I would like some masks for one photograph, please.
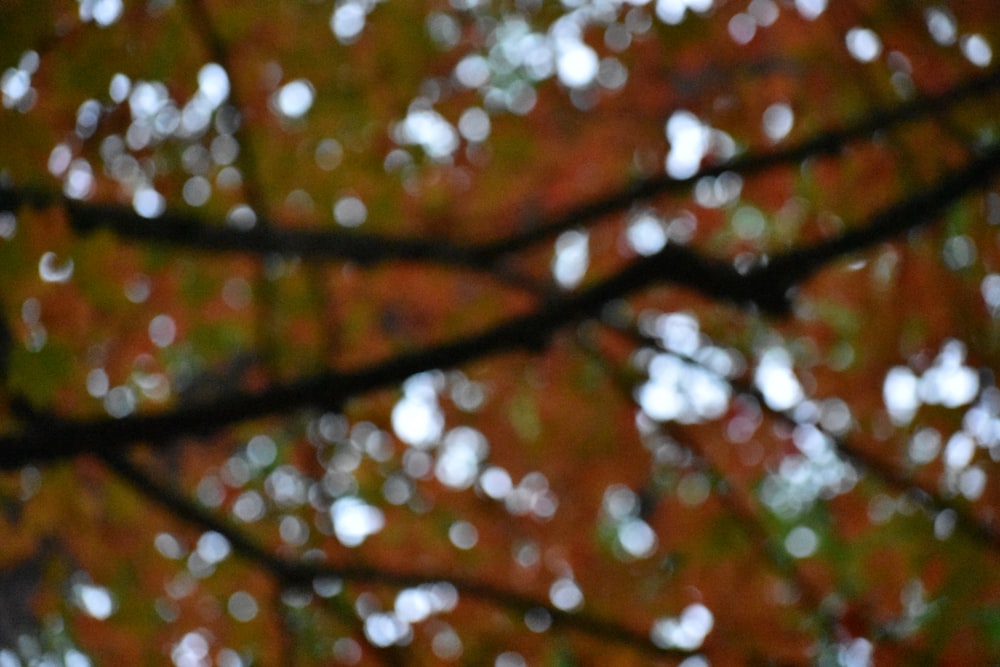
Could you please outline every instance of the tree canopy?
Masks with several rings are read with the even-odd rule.
[[[999,21],[994,0],[526,0],[233,2],[229,0],[7,0],[0,16],[0,666],[55,664],[295,665],[982,664],[1000,660],[1000,213]]]

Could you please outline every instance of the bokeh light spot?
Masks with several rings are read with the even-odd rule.
[[[732,141],[723,133],[713,130],[692,113],[685,110],[678,110],[673,113],[666,123],[665,131],[670,147],[665,163],[665,168],[668,175],[676,179],[685,179],[694,176],[700,168],[702,161],[713,147],[719,149],[720,157],[725,157],[732,151],[723,145]]]
[[[482,109],[478,107],[470,107],[463,112],[459,119],[458,126],[459,133],[467,140],[471,142],[478,143],[485,141],[489,136],[491,129],[491,123],[488,114]]]
[[[564,611],[572,611],[581,607],[583,604],[584,599],[582,591],[574,580],[568,577],[564,577],[556,580],[551,586],[549,593],[550,600],[555,607]]]
[[[925,12],[925,19],[928,30],[932,37],[939,45],[946,46],[954,44],[957,38],[957,26],[954,18],[950,11],[943,7],[930,7]]]
[[[453,545],[462,550],[467,550],[474,547],[478,541],[478,531],[473,524],[466,521],[457,521],[450,526],[448,532],[449,538]]]
[[[795,7],[801,16],[807,20],[811,21],[819,17],[827,8],[827,0],[794,0]]]
[[[258,615],[258,605],[254,597],[248,593],[243,591],[237,591],[230,596],[227,603],[227,609],[230,615],[236,620],[244,623],[252,620]]]
[[[686,607],[681,613],[679,617],[665,617],[656,620],[651,631],[651,639],[657,645],[663,648],[674,648],[690,651],[698,649],[714,626],[714,616],[708,608],[698,602]]]
[[[312,106],[315,95],[315,89],[307,79],[299,79],[287,83],[278,90],[272,100],[275,110],[283,116],[290,119],[295,119],[304,116]]]
[[[565,289],[570,289],[576,286],[582,281],[589,264],[589,236],[586,231],[570,230],[562,234],[557,238],[552,263],[552,272],[557,283]]]
[[[856,27],[849,29],[845,36],[845,42],[849,52],[854,58],[860,62],[870,62],[876,59],[880,54],[882,50],[882,44],[877,34],[867,28]]]
[[[196,552],[206,563],[213,564],[220,562],[229,556],[231,549],[229,542],[223,535],[215,531],[207,531],[199,537],[196,548]]]
[[[357,40],[365,26],[369,3],[358,0],[341,0],[337,5],[330,19],[330,27],[333,33],[342,44],[350,44]]]
[[[983,36],[979,34],[971,34],[963,37],[960,43],[961,49],[966,58],[973,64],[979,67],[984,68],[989,66],[992,60],[992,50],[989,44]]]
[[[88,615],[99,620],[104,620],[110,617],[114,610],[114,601],[109,591],[103,587],[88,583],[78,583],[73,585],[72,591],[73,597],[78,607]]]
[[[165,314],[161,314],[154,317],[151,321],[148,327],[148,332],[150,339],[157,347],[164,348],[169,346],[174,342],[177,332],[177,327],[173,318]]]
[[[49,251],[44,253],[39,260],[38,269],[39,276],[44,282],[55,283],[63,283],[68,281],[72,276],[74,272],[74,262],[72,258],[68,258],[60,265],[56,253]]]
[[[817,549],[819,544],[819,540],[815,532],[810,528],[803,526],[798,526],[790,531],[786,537],[784,544],[787,552],[795,558],[806,558],[814,554]]]
[[[399,438],[408,444],[417,447],[426,447],[440,440],[444,427],[444,418],[437,401],[437,396],[432,377],[428,374],[422,374],[412,377],[404,383],[404,394],[400,401],[396,403],[390,415],[393,428]]]
[[[343,147],[337,140],[330,138],[326,138],[319,142],[315,150],[315,159],[318,166],[325,171],[331,171],[340,165],[343,159]]]
[[[166,209],[166,201],[164,196],[151,187],[145,186],[137,189],[133,196],[133,209],[141,216],[147,218],[155,218],[161,215]]]
[[[333,524],[336,537],[344,546],[353,547],[358,546],[369,536],[379,532],[384,527],[385,517],[381,510],[364,502],[359,498],[352,496],[346,496],[335,501],[330,508],[330,516]]]
[[[356,227],[364,223],[367,217],[367,208],[363,202],[357,196],[346,196],[336,201],[333,207],[333,214],[336,221],[341,225],[347,227]]]
[[[767,107],[764,112],[763,117],[763,125],[765,133],[772,142],[776,142],[781,140],[787,136],[793,127],[794,119],[794,114],[790,106],[785,103],[776,103]]]
[[[199,91],[212,109],[216,108],[229,97],[230,85],[228,75],[223,67],[215,63],[208,63],[201,68],[197,76]]]
[[[754,376],[754,382],[763,395],[765,401],[772,409],[782,411],[790,409],[800,402],[804,396],[804,392],[798,380],[792,370],[790,354],[782,348],[775,347],[767,350],[762,356]]]
[[[79,13],[80,19],[84,22],[88,22],[92,20],[100,27],[106,27],[111,25],[119,19],[123,11],[123,4],[121,0],[79,0]]]
[[[559,80],[569,88],[580,88],[590,85],[597,76],[599,65],[597,54],[587,45],[582,42],[571,42],[562,49],[557,58],[556,67]]]

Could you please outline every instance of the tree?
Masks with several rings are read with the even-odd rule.
[[[0,148],[0,502],[0,664],[319,664],[982,664],[1000,659],[998,468],[1000,457],[1000,273],[997,117],[1000,71],[991,64],[1000,29],[990,0],[524,1],[274,3],[269,8],[220,0],[8,2],[0,10]]]

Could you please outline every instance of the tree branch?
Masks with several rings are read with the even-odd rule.
[[[987,187],[1000,171],[1000,144],[990,147],[961,169],[947,174],[936,183],[872,215],[867,224],[851,227],[838,235],[773,256],[747,274],[746,288],[750,299],[766,311],[781,312],[788,300],[788,291],[835,261],[933,223],[951,204],[972,191]]]
[[[123,418],[70,419],[49,413],[39,413],[26,432],[0,437],[0,469],[13,469],[29,463],[44,463],[89,452],[114,452],[137,442],[162,443],[185,434],[204,434],[241,421],[305,408],[338,406],[350,398],[399,383],[414,374],[433,369],[454,367],[495,354],[523,349],[531,351],[542,349],[557,329],[598,314],[605,304],[661,282],[684,286],[717,300],[759,308],[771,314],[787,314],[791,289],[833,261],[934,221],[951,203],[973,189],[985,186],[1000,168],[1000,147],[994,147],[963,169],[941,179],[938,184],[874,215],[866,226],[852,228],[835,237],[782,253],[742,274],[726,261],[703,256],[688,247],[668,245],[656,254],[633,261],[618,272],[570,295],[550,298],[536,310],[451,341],[400,354],[352,371],[328,370],[255,392],[236,391],[216,401]]]
[[[333,228],[283,228],[260,216],[257,225],[250,229],[238,229],[223,223],[213,223],[191,212],[168,210],[156,218],[145,218],[125,205],[92,203],[71,199],[41,188],[0,185],[0,210],[14,211],[23,206],[38,208],[61,206],[67,211],[70,225],[77,233],[86,234],[105,228],[121,238],[150,243],[157,243],[213,253],[237,252],[261,255],[273,254],[294,256],[313,261],[349,261],[365,266],[397,261],[436,264],[486,274],[517,289],[530,290],[531,284],[525,277],[499,264],[496,258],[486,257],[476,246],[464,247],[441,240],[413,238],[394,238],[381,235]]]
[[[938,513],[948,511],[955,517],[957,530],[1000,555],[1000,527],[944,496],[929,483],[902,471],[891,462],[857,445],[846,435],[837,435],[816,424],[815,428],[827,438],[838,455],[857,468],[873,475],[884,486],[898,493],[912,495],[927,512]],[[670,354],[713,375],[730,385],[735,393],[753,398],[765,413],[791,429],[799,425],[792,415],[794,408],[784,411],[770,407],[759,389],[745,378],[730,378],[719,374],[692,357],[671,351]],[[631,326],[610,325],[609,329],[640,344],[662,349],[656,341]],[[692,438],[677,438],[686,442]],[[705,460],[703,452],[698,453]]]
[[[554,237],[566,230],[586,225],[612,213],[626,209],[639,201],[661,194],[686,191],[700,179],[728,172],[750,175],[818,156],[835,154],[851,142],[898,124],[940,113],[971,99],[1000,89],[1000,68],[938,94],[919,97],[891,109],[877,110],[840,129],[826,131],[780,150],[748,153],[722,163],[706,167],[689,178],[677,179],[664,175],[644,179],[623,190],[594,199],[552,217],[534,229],[499,241],[459,246],[439,239],[399,238],[317,226],[310,229],[284,229],[261,216],[256,227],[245,231],[205,220],[194,213],[170,210],[153,220],[142,217],[127,206],[81,202],[38,188],[0,185],[0,210],[13,210],[23,205],[38,207],[60,205],[68,209],[71,225],[82,234],[106,227],[121,238],[180,246],[210,252],[236,252],[295,255],[310,260],[338,260],[370,265],[390,261],[425,262],[495,273],[497,260]]]
[[[352,261],[365,266],[388,261],[423,261],[479,270],[483,269],[475,252],[443,242],[418,239],[403,239],[340,229],[282,229],[270,224],[260,224],[250,229],[238,229],[222,223],[211,223],[194,213],[170,210],[153,219],[143,217],[125,205],[89,203],[68,198],[40,188],[0,185],[0,210],[15,210],[23,205],[41,208],[59,205],[67,210],[72,228],[83,234],[105,228],[123,238],[146,242],[159,243],[210,252],[237,252],[294,255],[308,260],[317,259]]]
[[[686,191],[703,178],[731,172],[747,176],[783,166],[796,164],[810,158],[838,153],[848,144],[902,123],[941,113],[971,99],[994,92],[1000,87],[1000,67],[982,76],[973,78],[939,94],[916,97],[910,101],[889,109],[876,109],[842,128],[825,131],[779,150],[745,153],[730,160],[703,168],[691,177],[680,179],[659,175],[638,181],[630,187],[571,208],[532,230],[514,237],[485,244],[478,249],[483,258],[493,258],[517,252],[568,230],[584,226],[605,216],[628,208],[638,201],[658,195]]]
[[[119,454],[102,454],[103,462],[142,495],[164,507],[175,516],[202,529],[215,531],[226,538],[235,552],[265,569],[285,587],[301,587],[310,589],[316,578],[333,577],[352,582],[403,588],[438,582],[452,583],[461,595],[480,599],[521,613],[534,609],[544,609],[552,619],[553,625],[580,632],[604,640],[627,645],[644,652],[665,656],[686,657],[690,652],[660,648],[651,641],[648,634],[584,612],[566,612],[543,600],[451,573],[409,573],[392,571],[366,564],[334,565],[316,561],[283,557],[270,552],[232,524],[193,501],[178,489],[163,484]]]

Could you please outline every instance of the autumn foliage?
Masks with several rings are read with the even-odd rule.
[[[0,665],[325,665],[992,664],[1000,659],[1000,211],[999,20],[993,0],[608,0],[245,2],[222,0],[12,2],[0,9]]]

